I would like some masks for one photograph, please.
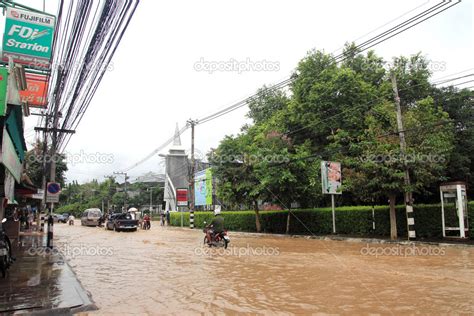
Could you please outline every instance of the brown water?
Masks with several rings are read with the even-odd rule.
[[[368,244],[349,242],[312,240],[230,233],[232,241],[228,251],[214,249],[210,252],[202,245],[203,233],[199,230],[160,227],[153,221],[151,231],[121,232],[106,231],[102,228],[55,225],[56,243],[68,252],[69,261],[85,288],[90,291],[102,314],[132,313],[141,314],[157,314],[241,313],[282,315],[287,314],[316,314],[320,313],[343,314],[447,314],[474,314],[474,248],[442,248],[431,246],[417,246],[418,249],[388,245]],[[371,255],[371,250],[385,255]]]

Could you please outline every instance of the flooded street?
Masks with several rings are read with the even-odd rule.
[[[390,244],[367,244],[351,242],[311,240],[273,236],[261,236],[230,233],[231,243],[228,250],[216,249],[210,250],[202,245],[203,233],[199,230],[160,227],[153,221],[151,231],[125,232],[118,233],[94,227],[81,227],[77,220],[75,226],[55,225],[56,246],[62,249],[73,269],[100,309],[94,313],[105,314],[129,313],[148,314],[194,314],[211,312],[218,313],[298,314],[325,313],[347,314],[362,313],[400,314],[404,313],[441,314],[449,313],[474,314],[474,249],[420,245],[401,247]]]

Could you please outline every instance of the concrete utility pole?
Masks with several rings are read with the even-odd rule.
[[[405,192],[404,191],[406,209],[407,223],[408,239],[415,239],[416,237],[414,217],[412,193],[408,191],[411,184],[409,172],[406,159],[406,143],[401,111],[400,98],[398,92],[396,76],[393,70],[391,74],[392,87],[393,89],[396,108],[397,118],[397,126],[400,142],[400,155],[404,165],[405,170],[404,174],[404,178]]]
[[[113,172],[113,174],[120,175],[124,175],[125,182],[124,185],[125,195],[124,206],[126,212],[127,210],[128,202],[127,185],[128,175],[127,177],[127,172]]]
[[[190,119],[186,122],[191,125],[191,165],[190,186],[190,228],[193,229],[194,227],[194,211],[195,207],[194,203],[195,197],[195,160],[194,153],[195,131],[195,125],[197,124],[197,120],[194,120]]]

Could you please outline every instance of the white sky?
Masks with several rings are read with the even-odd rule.
[[[321,1],[307,0],[291,1],[259,0],[224,1],[218,0],[188,1],[164,1],[142,0],[113,59],[113,70],[107,72],[82,121],[66,149],[67,153],[93,155],[100,153],[113,158],[113,163],[102,164],[84,163],[69,166],[68,181],[76,180],[84,182],[94,178],[102,180],[104,176],[128,167],[146,156],[170,137],[174,132],[176,121],[182,127],[187,119],[203,117],[254,93],[261,85],[274,83],[287,78],[307,51],[314,48],[332,52],[340,48],[344,43],[360,37],[422,4],[424,10],[438,2],[422,0],[412,1]],[[458,5],[396,37],[375,47],[376,53],[387,59],[400,55],[409,55],[422,51],[429,59],[443,64],[445,69],[434,73],[434,79],[474,68],[473,27],[473,1],[464,1]],[[246,120],[246,107],[208,123],[196,126],[196,149],[203,153],[216,146],[225,135],[237,133]],[[253,62],[265,61],[279,64],[279,71],[215,72],[211,74],[194,70],[194,65],[202,58],[206,61],[249,60]],[[157,157],[130,171],[132,179],[148,171],[161,172]],[[30,140],[34,139],[32,128],[36,123],[36,118],[29,118],[26,133]],[[181,136],[185,148],[190,148],[190,131]],[[42,1],[20,1],[41,8]],[[385,26],[372,35],[389,28]],[[47,0],[47,9],[52,5]]]

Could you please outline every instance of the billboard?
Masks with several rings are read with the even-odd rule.
[[[27,90],[20,91],[20,98],[22,102],[27,102],[29,106],[34,107],[46,107],[47,105],[48,78],[44,75],[26,73]]]
[[[0,116],[4,116],[6,114],[7,104],[7,97],[8,77],[8,70],[5,68],[0,68]]]
[[[341,169],[341,165],[339,162],[323,161],[321,163],[322,192],[324,194],[342,194],[341,188],[342,182]]]
[[[213,205],[213,191],[212,170],[209,168],[198,172],[195,175],[195,206],[204,205]]]
[[[45,68],[49,66],[51,55],[51,51],[54,34],[55,21],[55,17],[35,12],[25,10],[17,8],[7,7],[6,14],[6,18],[5,31],[3,39],[3,50],[2,57],[3,61],[8,61],[8,57],[12,57],[14,62],[34,67],[38,67]]]
[[[176,189],[176,194],[177,206],[187,206],[188,204],[187,189]]]

